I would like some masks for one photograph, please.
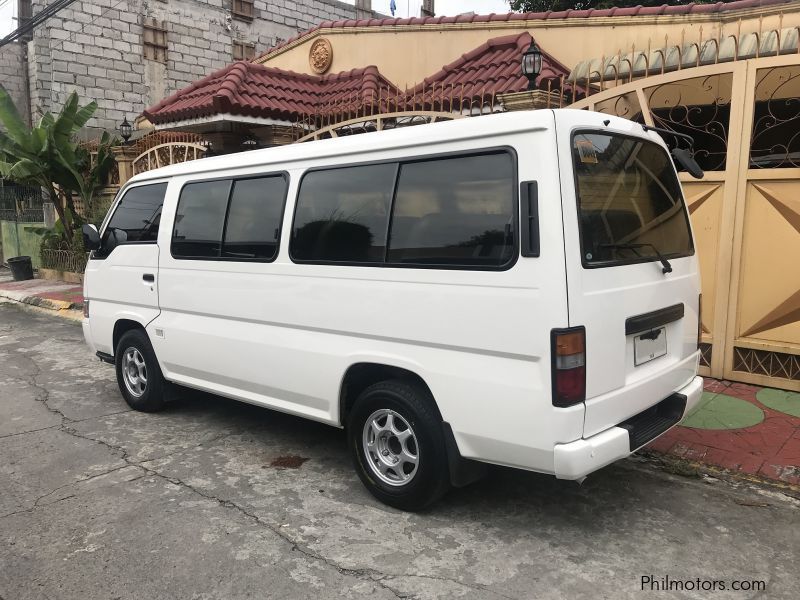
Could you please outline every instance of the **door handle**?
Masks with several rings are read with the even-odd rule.
[[[145,283],[150,283],[150,284],[154,283],[155,279],[154,275],[153,274],[149,274],[145,273],[147,274],[143,274],[142,278]]]

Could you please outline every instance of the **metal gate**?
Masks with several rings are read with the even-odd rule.
[[[702,373],[718,377],[800,391],[800,268],[796,257],[800,256],[800,53],[696,67],[644,78],[597,93],[573,105],[612,114],[690,134],[696,139],[697,159],[707,172],[701,181],[680,174],[696,236],[703,283]]]

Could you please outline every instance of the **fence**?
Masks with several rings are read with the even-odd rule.
[[[381,128],[400,127],[429,121],[409,120],[409,116],[415,114],[457,117],[462,116],[476,116],[504,110],[495,92],[483,90],[475,91],[471,85],[460,84],[437,85],[424,83],[409,90],[401,90],[392,86],[384,85],[366,94],[360,91],[353,91],[321,106],[314,113],[302,116],[292,127],[292,141],[347,135]],[[370,122],[370,117],[374,117],[373,129],[364,129],[364,123]],[[347,126],[359,123],[359,130],[348,131]],[[400,115],[400,119],[394,119],[395,115]],[[378,118],[382,121],[379,127]]]
[[[40,252],[40,264],[41,268],[74,273],[83,273],[88,259],[88,253],[80,251],[76,251],[67,247],[54,249],[46,248],[42,248]]]
[[[3,180],[0,180],[0,220],[23,223],[30,223],[41,222],[43,218],[43,209],[44,197],[41,188],[10,185],[4,184]]]

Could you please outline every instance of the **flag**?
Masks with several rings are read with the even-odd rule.
[[[392,16],[394,16],[396,11],[396,4],[395,0],[390,0],[390,4],[389,6]]]

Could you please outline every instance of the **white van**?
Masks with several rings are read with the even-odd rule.
[[[633,452],[680,421],[701,397],[702,379],[697,377],[700,281],[688,213],[668,147],[657,134],[627,120],[586,111],[542,110],[499,114],[209,158],[142,173],[124,186],[100,229],[85,227],[86,246],[93,249],[85,274],[86,315],[82,325],[88,343],[101,359],[115,364],[121,393],[134,410],[153,411],[162,407],[167,384],[186,386],[345,428],[356,470],[369,491],[385,503],[411,511],[429,505],[450,488],[478,479],[489,462],[576,480]]]

